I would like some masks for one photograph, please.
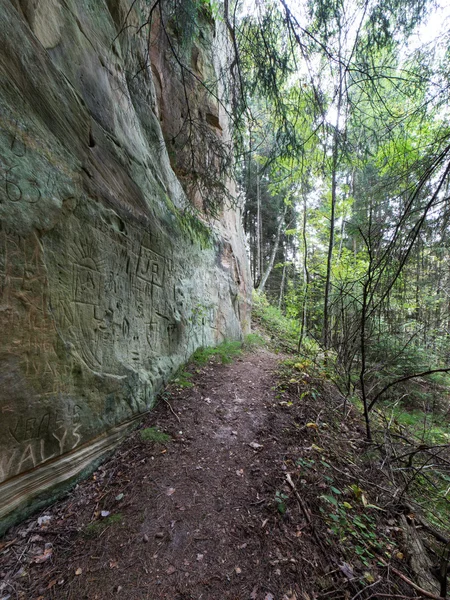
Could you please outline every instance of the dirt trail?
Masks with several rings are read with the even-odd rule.
[[[156,426],[171,435],[173,440],[165,445],[142,441],[138,430],[123,444],[118,453],[65,499],[11,531],[2,544],[13,542],[0,557],[0,598],[95,600],[115,598],[135,600],[151,599],[190,600],[234,599],[275,600],[302,598],[299,586],[305,565],[313,566],[313,557],[301,559],[302,516],[295,515],[295,527],[288,512],[283,517],[277,509],[276,495],[282,493],[287,445],[285,417],[273,390],[277,357],[263,349],[247,354],[230,365],[207,365],[196,375],[193,389],[173,390],[149,416],[145,426]],[[47,523],[38,527],[36,518],[45,515],[52,517]]]

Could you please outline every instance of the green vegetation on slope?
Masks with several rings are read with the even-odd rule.
[[[444,532],[450,530],[450,419],[448,395],[449,383],[447,374],[438,374],[427,378],[407,380],[393,387],[372,413],[372,440],[368,445],[367,458],[373,466],[383,464],[382,474],[391,484],[395,492],[397,502],[411,504],[434,526]],[[341,391],[345,390],[335,356],[320,349],[316,341],[305,338],[299,354],[296,349],[295,336],[299,330],[295,320],[284,315],[264,298],[255,297],[255,314],[257,322],[271,335],[271,344],[274,349],[283,348],[295,354],[282,362],[282,382],[277,389],[280,406],[290,409],[294,402],[309,400],[317,401],[319,410],[324,400],[320,397],[325,387],[338,384]],[[358,389],[354,385],[352,394],[342,395],[341,418],[345,424],[347,407],[357,411],[361,424],[364,413],[364,408]],[[335,504],[333,493],[326,501],[337,507],[332,530],[339,532],[348,518],[346,506]],[[390,364],[391,372],[402,373],[405,366],[402,361]],[[409,348],[411,361],[422,361],[422,355]],[[374,369],[373,385],[379,385],[378,379],[385,377]],[[310,423],[312,429],[317,430],[317,424]],[[279,507],[285,506],[278,497]],[[288,389],[290,398],[284,399]],[[297,400],[291,399],[294,393]]]

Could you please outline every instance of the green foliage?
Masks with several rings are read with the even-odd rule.
[[[195,351],[191,358],[193,362],[199,365],[204,366],[213,358],[224,364],[228,364],[229,363],[242,354],[242,343],[238,341],[226,341],[215,347],[211,347],[201,348]]]
[[[384,554],[390,542],[383,533],[378,531],[376,520],[370,513],[370,508],[366,508],[362,511],[343,499],[342,491],[330,485],[330,494],[323,494],[320,498],[327,508],[321,507],[320,510],[331,531],[339,540],[341,546],[351,560],[353,551],[365,566],[368,566],[377,554]]]
[[[275,503],[277,510],[281,515],[285,514],[287,509],[286,500],[288,499],[288,495],[278,490],[277,490],[275,494]]]
[[[246,336],[243,344],[243,348],[247,350],[252,350],[266,345],[266,343],[263,337],[258,334],[252,333]]]
[[[208,18],[212,18],[216,20],[220,20],[224,18],[221,11],[221,5],[219,1],[215,0],[195,0],[198,6],[200,11],[203,11]]]
[[[376,389],[380,389],[392,381],[408,375],[425,371],[435,365],[439,365],[440,359],[431,352],[421,347],[416,343],[407,343],[403,337],[390,335],[386,332],[368,344],[367,355],[370,364],[378,366],[367,374],[367,380]],[[400,400],[402,406],[411,411],[425,405],[430,407],[439,405],[439,399],[450,386],[450,377],[444,373],[438,373],[419,379],[411,379],[394,386],[383,395],[383,401],[395,401]]]
[[[97,537],[107,528],[111,526],[121,524],[123,520],[123,515],[120,513],[109,515],[109,516],[100,520],[95,521],[87,525],[82,532],[83,536],[88,538]]]
[[[435,444],[450,444],[450,423],[447,418],[436,409],[434,411],[426,412],[416,409],[405,409],[400,402],[393,404],[386,402],[381,407],[385,412],[394,429],[402,429],[410,437],[418,442],[432,445]]]
[[[253,297],[253,317],[275,340],[274,346],[278,346],[294,352],[298,343],[299,329],[298,321],[284,316],[281,310],[271,305],[264,295],[254,292]]]
[[[185,389],[192,388],[194,384],[190,381],[193,375],[189,372],[183,369],[179,369],[175,376],[171,382],[175,384],[177,387]]]
[[[154,442],[158,443],[165,444],[171,441],[171,437],[167,434],[154,427],[151,427],[140,430],[140,436],[143,441],[150,442]]]

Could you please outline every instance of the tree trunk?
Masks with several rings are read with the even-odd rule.
[[[262,234],[261,211],[261,203],[260,180],[260,174],[258,168],[256,175],[256,184],[257,206],[256,240],[256,267],[254,285],[255,287],[259,288],[260,282],[262,275]]]
[[[337,97],[336,118],[332,140],[332,164],[331,197],[330,228],[328,250],[327,255],[326,278],[324,300],[323,337],[323,344],[326,351],[330,346],[330,306],[331,284],[331,275],[335,230],[335,217],[337,198],[337,171],[339,163],[339,137],[340,133],[339,131],[342,108],[344,89],[344,80],[346,72],[343,68],[342,62],[339,62],[339,73],[337,93]],[[342,42],[340,32],[339,37],[339,43],[338,56],[342,57]]]
[[[285,278],[286,276],[286,261],[283,265],[282,278],[280,287],[280,291],[278,305],[279,310],[281,310],[284,297]]]
[[[342,66],[340,66],[338,97],[336,121],[333,135],[332,150],[332,166],[331,199],[330,224],[329,240],[327,256],[326,276],[324,302],[323,335],[323,343],[325,350],[329,349],[330,343],[330,304],[332,259],[335,233],[335,218],[337,195],[337,170],[339,159],[339,127],[342,103],[343,85]]]
[[[304,286],[303,293],[303,300],[301,312],[301,326],[298,345],[298,352],[300,352],[304,337],[307,330],[307,305],[309,286],[309,276],[307,260],[308,260],[308,249],[306,233],[307,216],[306,205],[306,196],[304,193],[303,198],[303,215],[302,230],[303,252],[303,282]]]
[[[282,227],[284,224],[287,211],[287,205],[285,205],[284,210],[278,222],[276,237],[275,242],[273,246],[269,262],[265,271],[261,278],[260,283],[257,290],[261,293],[263,293],[268,278],[273,268],[277,251],[278,251],[279,244],[281,236]]]

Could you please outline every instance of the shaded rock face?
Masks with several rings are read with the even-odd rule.
[[[183,212],[188,199],[174,171],[183,159],[180,148],[169,158],[165,141],[172,136],[184,104],[170,100],[170,93],[180,94],[180,83],[156,29],[152,44],[153,76],[146,36],[130,28],[118,35],[131,3],[123,0],[0,0],[0,329],[0,531],[69,486],[112,449],[136,418],[151,407],[157,391],[175,369],[198,347],[241,336],[249,326],[249,276],[238,212],[224,208],[221,218],[207,225],[211,236],[207,243],[186,234]],[[228,135],[218,106],[191,84],[191,104],[216,136]],[[215,65],[205,43],[201,52],[194,47],[193,60],[210,74]],[[128,17],[136,26],[143,17],[137,2]]]

